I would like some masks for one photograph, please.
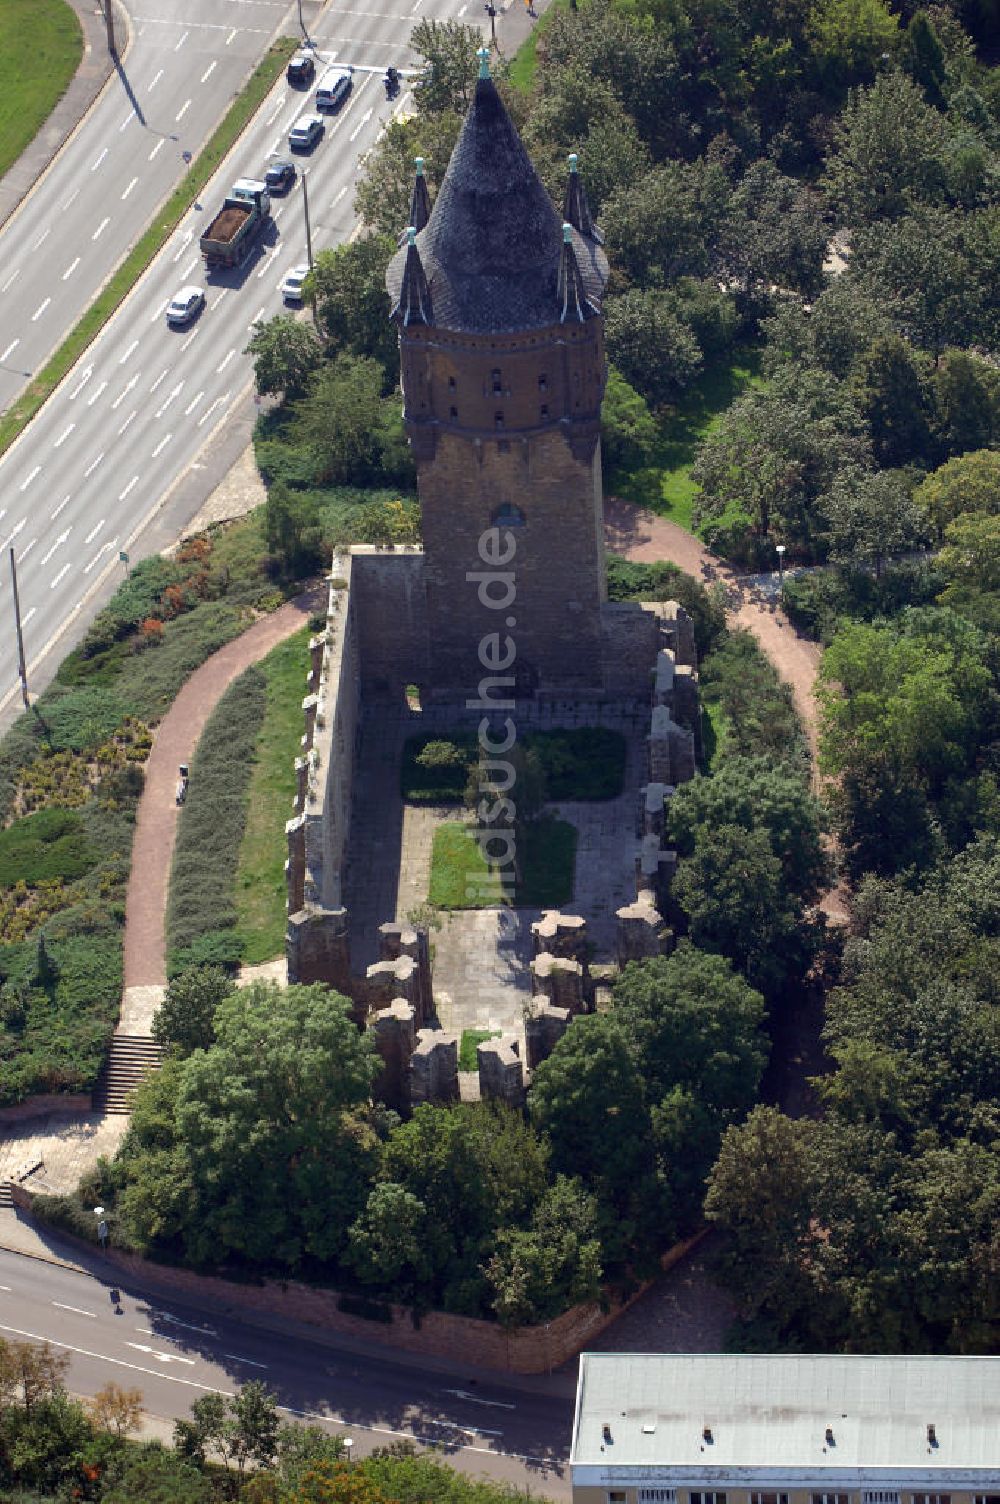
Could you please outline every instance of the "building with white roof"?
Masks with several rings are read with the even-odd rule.
[[[1000,1359],[994,1357],[583,1353],[580,1364],[570,1464],[574,1504],[1000,1504]]]

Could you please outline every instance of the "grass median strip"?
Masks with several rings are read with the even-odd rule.
[[[21,396],[0,419],[0,454],[5,452],[59,384],[137,282],[241,134],[276,81],[297,45],[295,39],[282,37],[273,44],[182,181],[75,327]]]

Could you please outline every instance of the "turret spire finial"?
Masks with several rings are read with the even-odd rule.
[[[479,60],[479,80],[489,80],[491,76],[489,66],[489,49],[484,46],[479,49],[476,54]]]

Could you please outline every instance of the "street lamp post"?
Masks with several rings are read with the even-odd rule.
[[[497,48],[496,26],[496,18],[497,12],[496,7],[491,0],[486,0],[484,8],[490,20],[491,30],[491,43],[492,47]]]
[[[302,191],[305,227],[307,258],[310,272],[313,268],[313,259],[308,199],[307,176],[307,170],[303,167],[302,176]]]
[[[786,545],[782,544],[776,544],[776,552],[778,556],[779,574],[779,589],[783,588],[783,562],[786,549]]]
[[[30,707],[22,626],[17,581],[14,546],[10,546],[10,563],[17,649],[18,669],[22,698],[25,709]]]

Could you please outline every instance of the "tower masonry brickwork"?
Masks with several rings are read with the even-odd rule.
[[[432,692],[473,694],[486,672],[513,677],[516,693],[604,691],[605,662],[601,607],[606,595],[599,426],[606,371],[600,303],[608,267],[579,182],[571,183],[561,223],[492,82],[483,75],[432,210],[390,265],[387,281],[399,330],[405,424],[418,470]],[[423,220],[427,197],[414,193],[414,218]]]

